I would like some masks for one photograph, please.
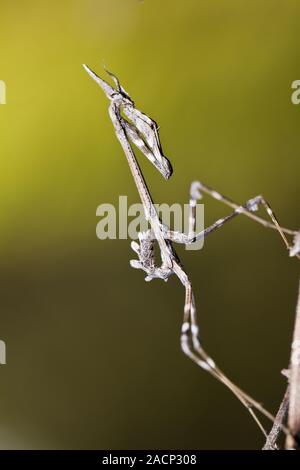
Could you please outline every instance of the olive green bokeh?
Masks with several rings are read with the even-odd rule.
[[[129,202],[139,202],[131,176],[108,117],[106,98],[80,66],[84,61],[103,74],[103,63],[118,76],[139,107],[158,121],[164,150],[174,166],[174,175],[168,183],[144,158],[141,162],[156,202],[187,202],[190,181],[198,178],[240,202],[264,192],[284,226],[299,226],[299,135],[300,107],[291,104],[291,83],[299,77],[299,25],[300,5],[298,1],[256,0],[63,0],[0,0],[0,77],[7,85],[7,105],[0,106],[1,190],[1,320],[0,337],[7,343],[7,365],[0,367],[0,448],[260,448],[264,442],[253,422],[228,391],[189,361],[180,351],[179,336],[185,292],[176,280],[146,284],[141,273],[128,267],[132,255],[128,241],[101,241],[96,238],[96,207],[103,202],[116,203],[120,194],[129,196]],[[286,385],[279,372],[287,365],[296,298],[298,270],[297,261],[289,259],[278,235],[240,217],[206,241],[203,251],[191,252],[180,249],[180,255],[194,282],[203,340],[217,362],[237,383],[275,412]],[[204,199],[206,224],[228,212],[221,204]]]

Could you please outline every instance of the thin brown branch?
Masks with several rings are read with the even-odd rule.
[[[290,368],[290,399],[288,415],[288,425],[291,435],[286,438],[286,449],[300,449],[300,279],[299,282],[299,288],[294,331],[291,351]]]
[[[282,431],[282,427],[286,421],[288,413],[289,401],[289,386],[288,386],[278,411],[274,422],[271,430],[268,436],[265,444],[262,450],[278,450],[278,445],[277,445],[279,437]]]

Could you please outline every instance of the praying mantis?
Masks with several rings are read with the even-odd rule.
[[[274,416],[270,413],[260,404],[229,379],[205,350],[200,339],[195,300],[191,280],[181,264],[173,244],[178,243],[188,245],[204,238],[238,216],[242,214],[261,224],[265,227],[276,230],[281,237],[290,255],[300,259],[300,236],[298,231],[285,228],[280,225],[270,205],[262,195],[250,199],[243,205],[238,204],[206,185],[198,181],[192,182],[190,190],[190,205],[189,234],[173,231],[161,222],[133,149],[133,145],[139,149],[142,153],[157,169],[166,180],[172,176],[172,167],[170,162],[163,153],[156,122],[138,109],[128,93],[124,89],[115,75],[107,71],[115,86],[114,88],[84,64],[84,68],[90,76],[100,87],[110,102],[109,113],[115,132],[125,155],[143,206],[145,217],[150,226],[149,230],[139,233],[139,243],[132,241],[131,246],[138,258],[130,261],[132,268],[140,269],[146,273],[145,281],[150,281],[156,278],[166,281],[173,274],[178,278],[185,290],[185,300],[180,341],[182,351],[197,365],[208,372],[227,387],[247,409],[265,436],[267,436],[266,430],[257,415],[258,411],[274,422]],[[227,205],[233,209],[231,213],[198,233],[195,233],[195,209],[198,200],[202,197],[203,192]],[[154,251],[156,243],[160,251],[161,265],[156,267]],[[263,207],[270,220],[266,220],[255,213],[259,206]],[[293,244],[288,241],[289,235],[294,237]],[[284,431],[288,434],[288,430],[283,426]]]

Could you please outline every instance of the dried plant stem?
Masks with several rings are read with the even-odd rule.
[[[296,310],[296,315],[291,352],[290,367],[290,392],[288,416],[288,425],[291,435],[288,435],[286,441],[286,449],[300,449],[300,278],[299,280],[299,289]]]
[[[278,448],[277,443],[280,435],[282,431],[282,427],[286,421],[288,413],[289,401],[289,386],[288,386],[276,416],[271,430],[268,436],[265,444],[262,450],[277,450]]]
[[[262,450],[274,450],[278,449],[277,443],[284,424],[287,419],[289,432],[286,439],[286,449],[291,450],[299,450],[300,446],[300,278],[299,283],[298,297],[296,309],[296,314],[292,345],[291,350],[290,368],[288,372],[289,384],[277,414],[272,428],[268,436],[265,444]]]

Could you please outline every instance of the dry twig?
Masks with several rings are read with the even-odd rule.
[[[291,435],[288,435],[286,441],[286,449],[300,449],[300,279],[299,281],[299,289],[296,310],[296,315],[291,352],[289,375],[290,391],[288,417],[288,425]]]
[[[265,444],[262,450],[278,450],[278,440],[280,435],[282,431],[282,425],[285,425],[288,413],[289,399],[289,386],[288,386],[276,416],[271,430],[268,436]]]

